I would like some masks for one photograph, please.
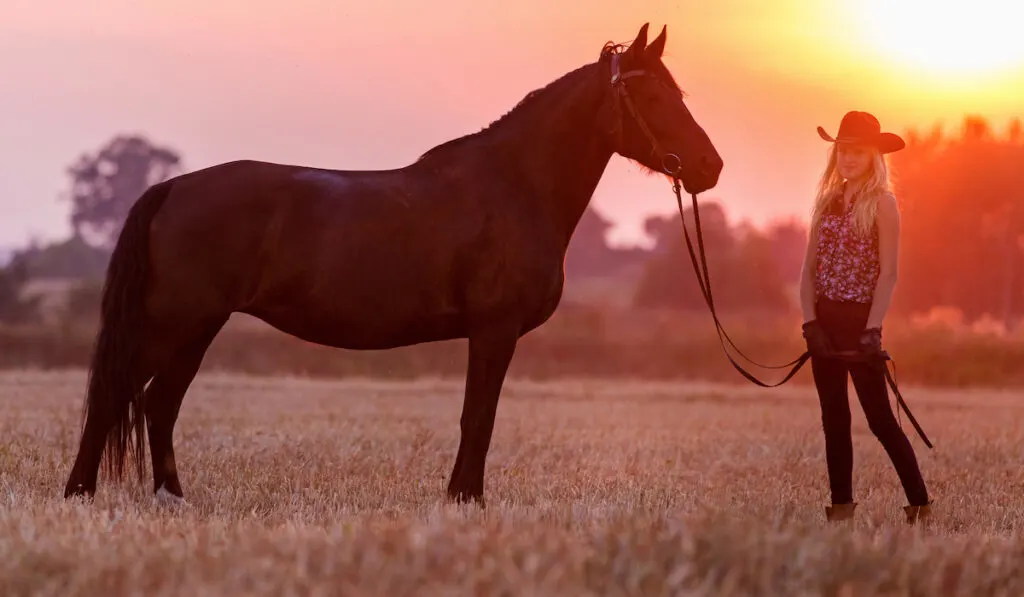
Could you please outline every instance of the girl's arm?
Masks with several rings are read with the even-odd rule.
[[[814,274],[816,267],[816,256],[817,234],[816,230],[809,230],[808,242],[802,267],[800,283],[800,297],[802,314],[804,323],[816,319],[815,306]]]
[[[898,275],[898,257],[900,226],[900,218],[895,196],[887,193],[881,197],[879,201],[876,219],[878,225],[879,241],[880,272],[874,293],[872,303],[865,329],[880,328],[890,305]]]

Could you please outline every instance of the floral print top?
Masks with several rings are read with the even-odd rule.
[[[841,192],[834,198],[831,208],[822,215],[818,233],[815,278],[816,296],[838,301],[871,303],[880,271],[877,227],[873,227],[870,235],[864,238],[855,227],[852,212],[855,200],[844,210]]]

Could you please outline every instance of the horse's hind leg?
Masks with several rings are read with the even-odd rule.
[[[218,325],[214,330],[180,347],[158,372],[148,388],[145,396],[147,427],[150,446],[155,496],[160,499],[174,501],[183,500],[183,493],[178,475],[173,446],[173,431],[183,399],[196,375],[207,350],[220,328]]]
[[[87,415],[78,450],[64,492],[65,498],[74,497],[93,497],[96,492],[99,471],[107,437],[115,423],[115,414],[101,409],[92,409]],[[145,370],[139,369],[131,372],[134,377],[134,383],[143,386],[151,376]]]

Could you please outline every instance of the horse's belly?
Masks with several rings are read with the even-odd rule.
[[[267,307],[256,305],[245,311],[279,330],[307,341],[339,348],[359,350],[378,350],[464,337],[465,333],[462,314],[453,309],[432,308],[428,305],[417,305],[407,297],[382,296],[370,304],[356,304],[343,298],[329,304],[319,301],[307,302],[299,300]]]
[[[455,259],[451,251],[401,239],[375,243],[349,232],[347,237],[331,243],[323,239],[307,239],[307,247],[300,242],[275,257],[261,273],[247,311],[281,330],[311,342],[349,349],[383,349],[458,337],[463,333],[461,310],[453,278]]]
[[[247,312],[283,331],[311,342],[342,348],[367,350],[384,349],[466,337],[468,312],[515,318],[525,331],[544,323],[556,308],[561,289],[561,267],[541,268],[533,263],[522,264],[489,254],[487,244],[471,252],[448,237],[439,237],[431,243],[410,233],[386,243],[374,242],[354,232],[346,236],[340,233],[329,236],[340,239],[332,244],[322,241],[290,247],[287,255],[278,255],[264,272]],[[352,229],[369,231],[369,225]]]
[[[429,342],[459,338],[464,336],[460,322],[454,317],[423,318],[398,326],[378,319],[358,321],[333,318],[314,319],[309,317],[292,317],[268,315],[253,313],[258,317],[277,329],[306,341],[333,347],[354,350],[381,350]]]

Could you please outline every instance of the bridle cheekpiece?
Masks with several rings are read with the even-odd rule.
[[[615,91],[613,108],[614,118],[613,130],[618,146],[621,147],[623,140],[622,113],[621,104],[625,103],[636,122],[651,144],[652,152],[660,158],[663,171],[670,176],[677,179],[682,167],[681,161],[677,154],[665,151],[634,104],[625,83],[626,79],[643,76],[654,76],[649,71],[642,69],[633,69],[625,72],[621,72],[621,53],[617,52],[612,46],[604,50],[610,57],[610,83]]]

